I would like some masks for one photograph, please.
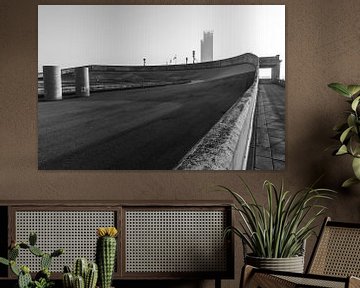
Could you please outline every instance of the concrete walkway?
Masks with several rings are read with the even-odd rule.
[[[248,161],[247,170],[281,170],[285,168],[285,89],[279,85],[271,84],[261,84],[259,87],[259,92],[252,138]]]

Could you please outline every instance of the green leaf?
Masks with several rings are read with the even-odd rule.
[[[353,178],[350,178],[343,182],[342,187],[347,188],[353,185],[360,183],[360,180],[355,177],[351,177]]]
[[[0,258],[0,263],[5,265],[9,265],[9,260],[5,258],[1,257]]]
[[[338,93],[339,94],[346,97],[350,98],[351,96],[350,92],[348,90],[347,86],[340,83],[330,83],[332,84],[328,84],[328,87],[332,89]]]
[[[344,142],[346,139],[349,133],[352,129],[352,127],[349,127],[341,134],[340,139],[341,143],[345,143]]]
[[[360,85],[348,85],[347,88],[348,91],[351,96],[353,96],[359,93],[360,93]]]
[[[355,111],[356,111],[359,104],[360,98],[360,96],[356,97],[353,101],[351,105],[352,110]]]
[[[349,142],[347,146],[348,147],[348,151],[355,157],[360,157],[360,139],[358,135],[355,134],[351,136]]]
[[[356,122],[356,117],[355,115],[351,113],[351,115],[350,113],[347,119],[347,123],[349,127],[354,126],[355,126]]]
[[[346,123],[341,123],[343,124],[339,124],[333,127],[333,130],[337,132],[341,132],[345,130],[348,126],[352,126],[350,125],[349,125]]]
[[[338,150],[336,153],[336,155],[343,155],[348,153],[348,151],[346,145],[342,145]]]
[[[20,268],[17,266],[15,261],[10,261],[10,267],[12,271],[15,275],[19,276],[20,272],[21,272]]]
[[[360,180],[360,158],[355,157],[353,160],[352,165],[353,170],[355,175],[357,178],[358,179]]]

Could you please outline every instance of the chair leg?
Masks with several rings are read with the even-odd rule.
[[[347,287],[352,288],[360,288],[360,278],[355,277],[351,276],[350,278],[349,276],[349,286]]]
[[[252,275],[255,268],[249,265],[244,265],[244,268],[243,266],[241,275],[240,284],[239,288],[244,288],[248,287]]]
[[[280,278],[272,276],[272,275],[259,272],[258,274],[255,268],[249,265],[247,265],[243,267],[241,279],[240,284],[240,288],[272,288],[276,287],[289,288],[295,288],[296,284]],[[354,288],[357,287],[356,285]]]

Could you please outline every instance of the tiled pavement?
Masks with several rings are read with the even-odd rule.
[[[257,104],[252,137],[248,160],[247,169],[250,170],[281,170],[285,168],[285,88],[274,84],[260,84]]]

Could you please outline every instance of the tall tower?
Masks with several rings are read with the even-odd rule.
[[[203,38],[201,41],[201,62],[213,61],[213,31],[204,31],[203,34]]]

